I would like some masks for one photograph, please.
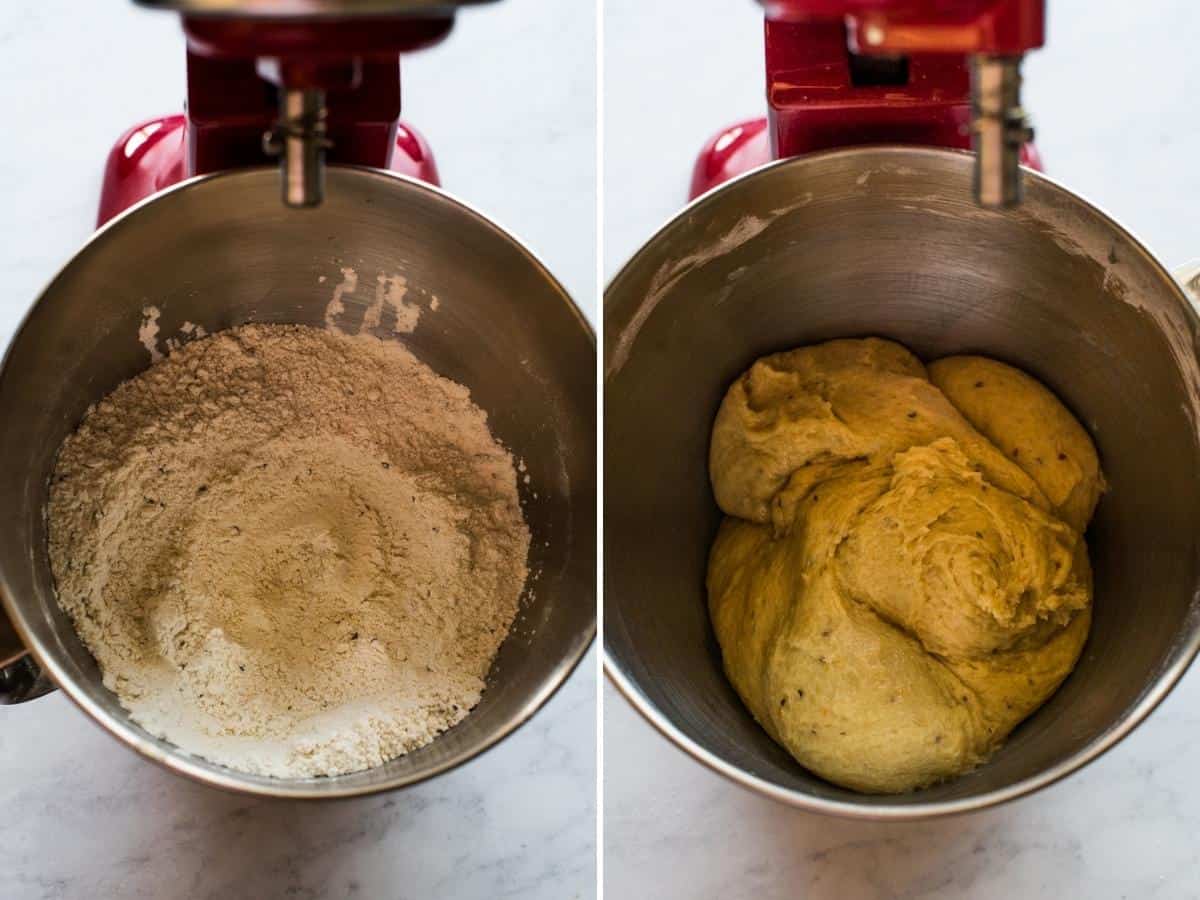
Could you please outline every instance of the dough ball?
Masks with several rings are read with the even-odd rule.
[[[762,358],[731,386],[714,426],[709,469],[718,502],[728,516],[711,551],[707,581],[710,611],[727,674],[754,717],[803,765],[831,781],[859,791],[889,793],[911,790],[963,773],[986,759],[1018,723],[1051,695],[1078,660],[1090,623],[1091,578],[1082,531],[1096,498],[1079,524],[1065,516],[1057,499],[1077,490],[1020,463],[971,414],[983,416],[998,430],[1008,427],[1002,415],[960,409],[907,350],[892,342],[868,339],[831,342]],[[1098,494],[1103,482],[1088,436],[1044,387],[998,377],[992,406],[1016,409],[1029,396],[1052,401],[1085,440],[1070,444],[1070,455],[1095,462],[1092,489]],[[1032,431],[1019,441],[1035,451],[1054,439]],[[1060,418],[1045,416],[1047,428],[1069,433]]]

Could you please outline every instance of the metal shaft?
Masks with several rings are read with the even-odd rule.
[[[1021,76],[1020,72],[1021,56],[974,55],[972,59],[973,101],[973,145],[977,155],[974,187],[977,201],[983,206],[997,208],[1010,207],[1019,204],[1021,197],[1020,155],[1022,145],[1033,138],[1033,134],[1020,103]]]
[[[316,207],[322,202],[324,191],[324,156],[328,142],[326,138],[326,112],[323,91],[314,89],[282,89],[280,93],[281,115],[277,136],[281,152],[282,192],[284,203],[290,207]]]

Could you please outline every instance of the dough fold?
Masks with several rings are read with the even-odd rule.
[[[709,607],[727,674],[754,717],[802,764],[828,780],[862,792],[893,793],[916,789],[970,770],[995,750],[1013,728],[1051,695],[1076,663],[1089,629],[1092,585],[1083,533],[1105,484],[1089,435],[1049,390],[1009,365],[978,357],[949,357],[926,367],[896,342],[873,339],[833,341],[761,358],[729,388],[713,427],[709,471],[718,503],[727,516],[711,551],[708,575]]]

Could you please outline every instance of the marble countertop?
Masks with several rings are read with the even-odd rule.
[[[546,900],[595,897],[595,650],[533,721],[480,759],[423,785],[375,798],[315,804],[252,800],[193,784],[145,762],[102,732],[59,694],[0,711],[0,792],[1,898],[335,898],[536,898]],[[523,0],[465,12],[449,41],[405,60],[405,114],[432,142],[445,186],[515,231],[544,259],[595,321],[594,16],[553,0]],[[0,11],[0,89],[7,125],[0,147],[0,282],[0,345],[6,343],[34,296],[91,232],[104,156],[121,130],[146,117],[180,109],[184,92],[183,43],[175,16],[138,10],[127,0],[5,0]]]
[[[741,900],[941,898],[1179,898],[1200,896],[1200,774],[1191,760],[1200,731],[1200,667],[1195,667],[1158,711],[1129,738],[1094,764],[1052,788],[998,809],[927,824],[859,823],[801,813],[755,795],[708,771],[658,735],[610,686],[605,686],[605,873],[607,897],[664,900]],[[1049,48],[1031,57],[1025,68],[1027,98],[1048,172],[1114,214],[1172,267],[1200,255],[1200,237],[1195,210],[1200,193],[1200,128],[1196,122],[1200,64],[1182,37],[1200,35],[1200,9],[1181,0],[1162,0],[1152,8],[1106,0],[1049,0]],[[605,16],[605,270],[609,275],[682,205],[695,152],[717,128],[763,110],[761,24],[754,4],[713,0],[607,0]]]

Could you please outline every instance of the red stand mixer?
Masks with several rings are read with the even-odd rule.
[[[977,151],[975,195],[984,207],[1014,206],[1020,199],[1020,162],[1040,170],[1031,131],[1020,105],[1020,65],[1023,54],[1044,43],[1044,0],[764,0],[768,117],[741,122],[722,131],[706,144],[695,166],[691,187],[692,198],[764,162],[831,148],[872,143],[913,143]]]
[[[573,671],[595,636],[596,396],[593,331],[558,280],[512,233],[430,184],[438,177],[426,144],[400,121],[399,52],[432,43],[447,33],[463,0],[142,0],[145,5],[182,11],[188,46],[187,114],[150,120],[127,133],[109,157],[100,211],[103,226],[71,257],[32,305],[0,364],[0,707],[60,689],[105,729],[143,757],[204,783],[256,795],[309,799],[370,794],[415,783],[467,762],[526,722]],[[141,727],[119,702],[55,595],[44,515],[59,447],[95,403],[183,343],[251,323],[329,330],[396,342],[434,371],[464,387],[499,441],[521,460],[519,490],[530,537],[529,567],[538,573],[521,600],[521,625],[505,638],[481,699],[469,717],[431,743],[374,767],[324,778],[279,779],[226,768],[180,748]],[[265,163],[278,153],[283,176]],[[305,368],[304,379],[327,375]]]
[[[1200,524],[1200,315],[1192,297],[1196,268],[1179,273],[1183,287],[1122,225],[1067,188],[1017,164],[1029,134],[1019,103],[1020,55],[1043,42],[1042,0],[766,0],[766,58],[769,117],[730,128],[709,144],[696,169],[695,194],[775,157],[781,158],[707,192],[656,231],[615,275],[605,292],[604,665],[614,685],[653,726],[708,768],[769,798],[812,812],[872,820],[910,821],[983,809],[1050,785],[1106,752],[1148,716],[1200,652],[1200,558],[1193,538]],[[828,340],[867,337],[892,339],[927,361],[965,353],[1005,361],[1050,386],[1092,434],[1106,469],[1106,497],[1086,537],[1096,598],[1085,652],[1053,698],[971,775],[908,794],[872,795],[836,787],[796,763],[734,691],[714,636],[708,601],[708,551],[727,517],[714,500],[710,471],[714,419],[731,387],[755,360]],[[755,585],[739,570],[736,590],[754,593],[768,583],[788,595],[782,623],[815,614],[776,567]],[[786,642],[788,627],[761,624],[754,639]],[[812,706],[788,721],[819,723]],[[1176,465],[1176,476],[1143,478]],[[1156,584],[1159,560],[1171,585]],[[764,392],[783,384],[765,373]]]
[[[151,119],[126,131],[110,153],[106,167],[98,217],[100,225],[143,198],[191,176],[261,164],[278,156],[282,169],[284,202],[290,206],[315,206],[322,200],[324,161],[388,169],[436,184],[439,178],[430,148],[419,133],[401,121],[399,53],[436,44],[450,32],[457,8],[491,0],[137,0],[142,6],[180,11],[187,40],[187,113]]]

